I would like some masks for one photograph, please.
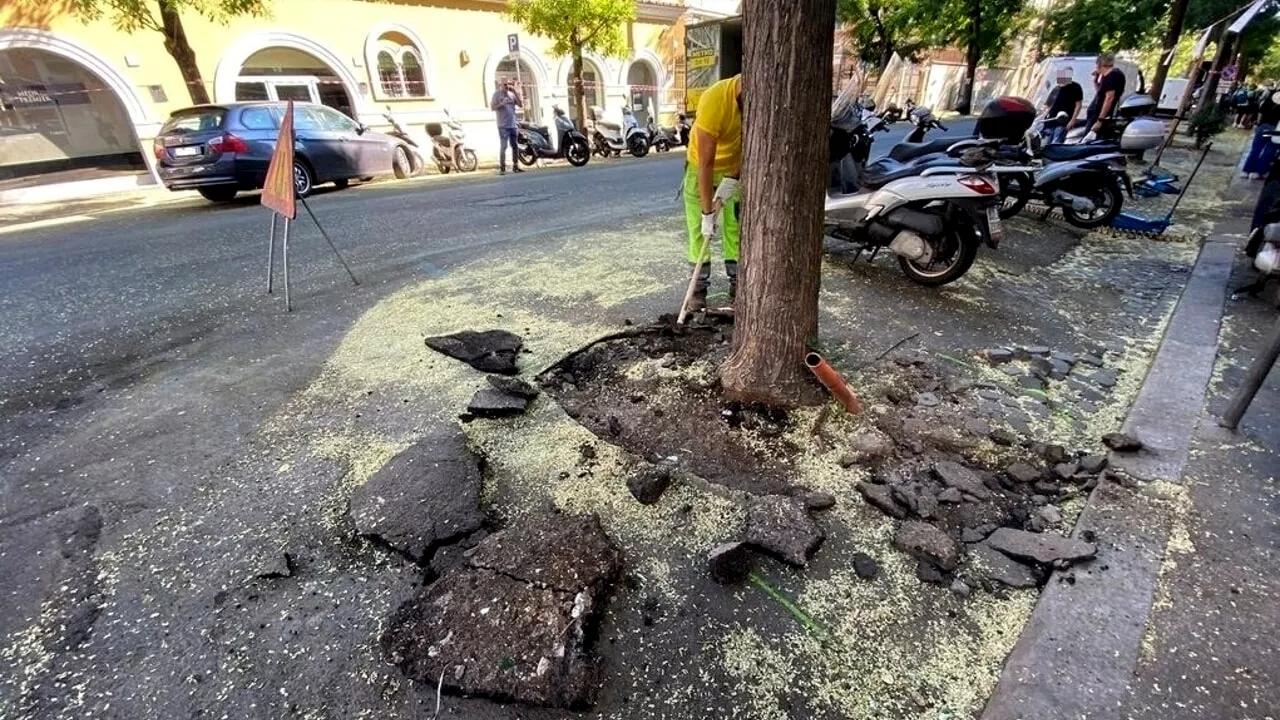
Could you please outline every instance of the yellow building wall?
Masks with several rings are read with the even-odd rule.
[[[543,121],[549,121],[552,102],[567,108],[567,91],[562,80],[563,59],[549,54],[550,41],[526,33],[505,17],[495,3],[457,0],[437,4],[424,0],[372,2],[365,0],[274,0],[267,16],[233,18],[223,25],[190,13],[183,14],[184,26],[210,96],[216,103],[235,100],[218,86],[220,64],[225,75],[239,71],[227,58],[268,32],[300,38],[328,50],[338,69],[357,82],[355,103],[359,119],[377,128],[387,126],[380,113],[389,104],[403,125],[420,134],[424,122],[440,120],[445,107],[478,133],[493,119],[486,105],[491,91],[487,76],[505,50],[508,33],[519,33],[522,50],[536,56],[545,71],[540,90]],[[176,63],[165,50],[159,32],[143,30],[129,35],[115,29],[108,18],[87,23],[45,0],[5,0],[0,6],[0,27],[42,29],[80,46],[114,67],[132,85],[148,116],[134,125],[148,156],[151,138],[168,114],[191,103]],[[389,23],[407,27],[422,40],[431,99],[381,99],[373,95],[378,78],[364,51],[370,32]],[[670,26],[661,22],[636,22],[629,31],[636,50],[646,49],[659,59],[662,82],[671,83],[670,48],[661,48],[665,36],[669,45]],[[619,109],[627,97],[625,69],[628,59],[608,59],[605,67],[609,112]],[[496,133],[486,132],[474,142],[483,151],[496,144]],[[165,100],[153,99],[154,88],[161,90]]]

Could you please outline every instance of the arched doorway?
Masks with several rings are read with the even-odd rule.
[[[582,63],[583,97],[588,113],[595,107],[601,108],[607,115],[617,116],[617,109],[607,107],[607,86],[601,62],[593,57],[584,57]],[[569,115],[576,120],[577,108],[573,100],[573,58],[563,58],[558,71]]]
[[[29,177],[53,172],[88,168],[137,171],[148,169],[136,133],[134,118],[115,88],[89,67],[70,56],[34,47],[24,47],[16,41],[0,44],[0,180]]]
[[[505,82],[510,81],[516,86],[524,102],[524,108],[517,112],[523,120],[537,124],[541,124],[540,90],[537,76],[532,66],[523,58],[509,56],[498,62],[495,74],[494,91]]]
[[[336,109],[353,118],[357,118],[355,106],[342,78],[324,61],[302,50],[285,47],[268,47],[254,52],[244,60],[235,83],[234,101],[270,100],[320,103]]]
[[[648,60],[635,60],[628,69],[626,81],[628,86],[628,100],[631,105],[638,122],[643,126],[652,118],[657,123],[658,103],[658,78],[656,70]]]

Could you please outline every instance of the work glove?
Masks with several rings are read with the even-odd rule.
[[[715,211],[708,213],[702,213],[701,218],[701,234],[705,239],[710,240],[718,235],[719,229],[717,221],[719,213]]]
[[[713,197],[713,207],[718,209],[734,196],[738,189],[739,185],[739,179],[731,177],[724,177],[718,187]]]

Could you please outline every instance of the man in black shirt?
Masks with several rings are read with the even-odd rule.
[[[1066,114],[1068,118],[1065,123],[1055,128],[1051,137],[1051,142],[1060,143],[1064,141],[1069,130],[1076,124],[1082,104],[1083,94],[1081,86],[1072,80],[1072,71],[1070,67],[1064,67],[1058,71],[1056,79],[1057,85],[1051,93],[1046,102],[1045,119],[1051,121],[1057,117],[1060,112]]]
[[[1114,54],[1104,53],[1097,57],[1095,74],[1096,93],[1088,111],[1086,123],[1089,132],[1096,135],[1100,128],[1101,120],[1111,118],[1118,107],[1125,88],[1125,79],[1123,73],[1114,66]]]

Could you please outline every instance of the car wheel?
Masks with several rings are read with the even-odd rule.
[[[412,169],[412,165],[407,152],[403,146],[396,146],[393,156],[393,170],[394,176],[398,179],[405,179],[410,176]]]
[[[212,202],[221,203],[231,202],[237,195],[237,188],[233,186],[213,186],[198,188],[198,192],[206,199]]]
[[[314,185],[314,174],[308,165],[304,162],[300,160],[295,160],[293,167],[293,177],[296,197],[307,198],[312,192]]]
[[[350,180],[347,178],[341,178],[333,181],[333,185],[338,189],[346,189],[350,184]]]

